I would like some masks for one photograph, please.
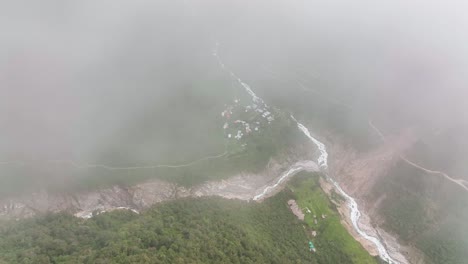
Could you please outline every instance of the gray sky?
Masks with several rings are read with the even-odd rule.
[[[112,137],[129,122],[172,94],[184,93],[184,80],[194,80],[211,62],[210,54],[216,40],[221,42],[225,59],[248,78],[262,65],[289,70],[299,68],[318,73],[338,94],[353,95],[353,99],[368,104],[386,114],[398,110],[421,119],[433,120],[438,124],[466,121],[467,75],[468,58],[467,41],[468,18],[465,14],[468,6],[462,1],[199,1],[89,1],[69,2],[49,0],[31,4],[20,1],[0,4],[0,127],[3,134],[0,140],[0,152],[4,158],[18,157],[35,159],[61,156],[88,155],[113,143]]]

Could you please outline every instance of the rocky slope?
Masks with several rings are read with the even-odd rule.
[[[119,209],[130,209],[137,212],[157,203],[173,199],[184,197],[219,196],[230,199],[250,200],[271,185],[275,184],[282,175],[289,167],[299,164],[311,171],[318,171],[318,166],[313,162],[298,162],[293,157],[281,162],[274,160],[270,162],[268,167],[259,174],[241,173],[225,180],[211,181],[188,188],[179,186],[177,184],[160,180],[153,180],[128,187],[115,185],[109,188],[86,192],[70,193],[49,193],[45,191],[36,192],[31,194],[0,200],[0,218],[11,219],[30,217],[40,213],[53,212],[69,212],[79,217],[86,218],[92,217],[93,213],[97,213]],[[271,195],[280,188],[273,189],[266,195]]]
[[[355,197],[364,215],[361,221],[362,226],[370,225],[375,228],[378,236],[383,238],[389,251],[398,251],[405,256],[409,263],[454,263],[465,258],[466,244],[464,224],[468,216],[465,212],[468,204],[464,186],[450,180],[441,173],[418,168],[405,159],[418,150],[418,145],[421,140],[420,133],[410,129],[403,129],[385,135],[385,139],[368,150],[358,151],[349,145],[341,143],[338,137],[328,136],[331,156],[330,165],[331,173],[340,183],[346,191]],[[374,136],[380,138],[384,137],[373,130],[370,122],[370,137]],[[340,207],[343,217],[348,214],[345,207]],[[425,163],[429,166],[435,166],[436,162],[430,163]],[[411,159],[416,160],[414,154]],[[458,230],[449,235],[453,230]],[[352,234],[352,228],[348,228]]]

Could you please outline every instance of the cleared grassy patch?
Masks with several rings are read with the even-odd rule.
[[[324,263],[378,263],[347,231],[340,221],[340,216],[334,205],[320,187],[318,181],[320,176],[315,173],[304,173],[297,175],[293,181],[288,185],[291,192],[298,204],[305,214],[305,221],[310,238],[314,243],[317,249],[316,256]],[[314,237],[311,236],[311,231],[316,231],[318,236]],[[306,210],[309,209],[310,213]]]

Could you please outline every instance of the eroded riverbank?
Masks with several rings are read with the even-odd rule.
[[[269,166],[259,173],[241,173],[224,180],[210,181],[191,187],[183,187],[174,183],[155,179],[132,186],[126,187],[116,185],[112,187],[93,191],[72,193],[51,193],[43,191],[21,196],[0,200],[0,218],[15,219],[31,217],[38,214],[49,212],[69,212],[78,217],[89,218],[94,214],[113,210],[126,209],[138,212],[158,203],[179,198],[190,197],[217,196],[229,199],[251,200],[257,197],[268,197],[280,191],[289,178],[297,172],[291,172],[298,168],[305,168],[309,171],[318,171],[318,167],[313,161],[295,161],[295,159],[287,159],[281,162],[272,159]]]
[[[350,210],[349,214],[353,228],[359,235],[359,236],[375,245],[379,255],[382,259],[391,264],[399,262],[392,258],[381,240],[378,236],[369,235],[365,230],[361,229],[359,221],[362,215],[358,208],[357,202],[341,188],[339,184],[332,178],[328,174],[328,153],[324,144],[312,136],[308,128],[291,116],[292,119],[296,122],[297,126],[310,141],[315,144],[319,152],[319,156],[317,162],[321,170],[333,184],[336,189],[346,200]],[[257,96],[250,86],[244,82],[233,72],[227,67],[218,54],[219,43],[216,43],[216,46],[213,55],[217,60],[222,70],[226,72],[243,87],[252,98],[254,102],[265,104],[263,99]],[[293,170],[298,173],[301,168],[297,168]]]

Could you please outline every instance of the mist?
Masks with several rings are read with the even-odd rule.
[[[220,54],[231,68],[256,88],[259,94],[271,101],[292,109],[300,90],[300,82],[329,97],[357,108],[357,112],[377,117],[390,128],[394,129],[412,124],[435,130],[467,124],[465,101],[468,95],[465,80],[468,58],[465,33],[468,23],[464,11],[468,6],[458,1],[396,1],[384,3],[365,1],[113,1],[69,3],[55,1],[27,4],[21,2],[3,3],[1,8],[0,67],[0,119],[1,123],[0,156],[3,162],[16,161],[37,162],[58,159],[125,164],[165,162],[188,160],[202,155],[207,147],[212,154],[220,149],[207,146],[210,134],[203,127],[192,132],[184,130],[187,123],[197,123],[206,116],[204,112],[194,116],[186,114],[194,109],[211,109],[213,120],[228,99],[214,96],[207,92],[200,92],[200,87],[210,85],[213,90],[228,91],[232,83],[219,70],[211,52],[220,43]],[[192,97],[200,105],[187,105],[182,97]],[[313,94],[303,100],[318,100]],[[190,152],[194,155],[180,156],[179,152]]]
[[[290,261],[309,263],[461,263],[468,258],[468,175],[466,167],[468,159],[468,44],[468,4],[461,1],[274,0],[72,1],[46,0],[33,3],[22,1],[0,2],[0,261],[16,263],[82,262],[97,263],[165,261],[256,263],[286,263]],[[39,221],[20,221],[35,216]]]

